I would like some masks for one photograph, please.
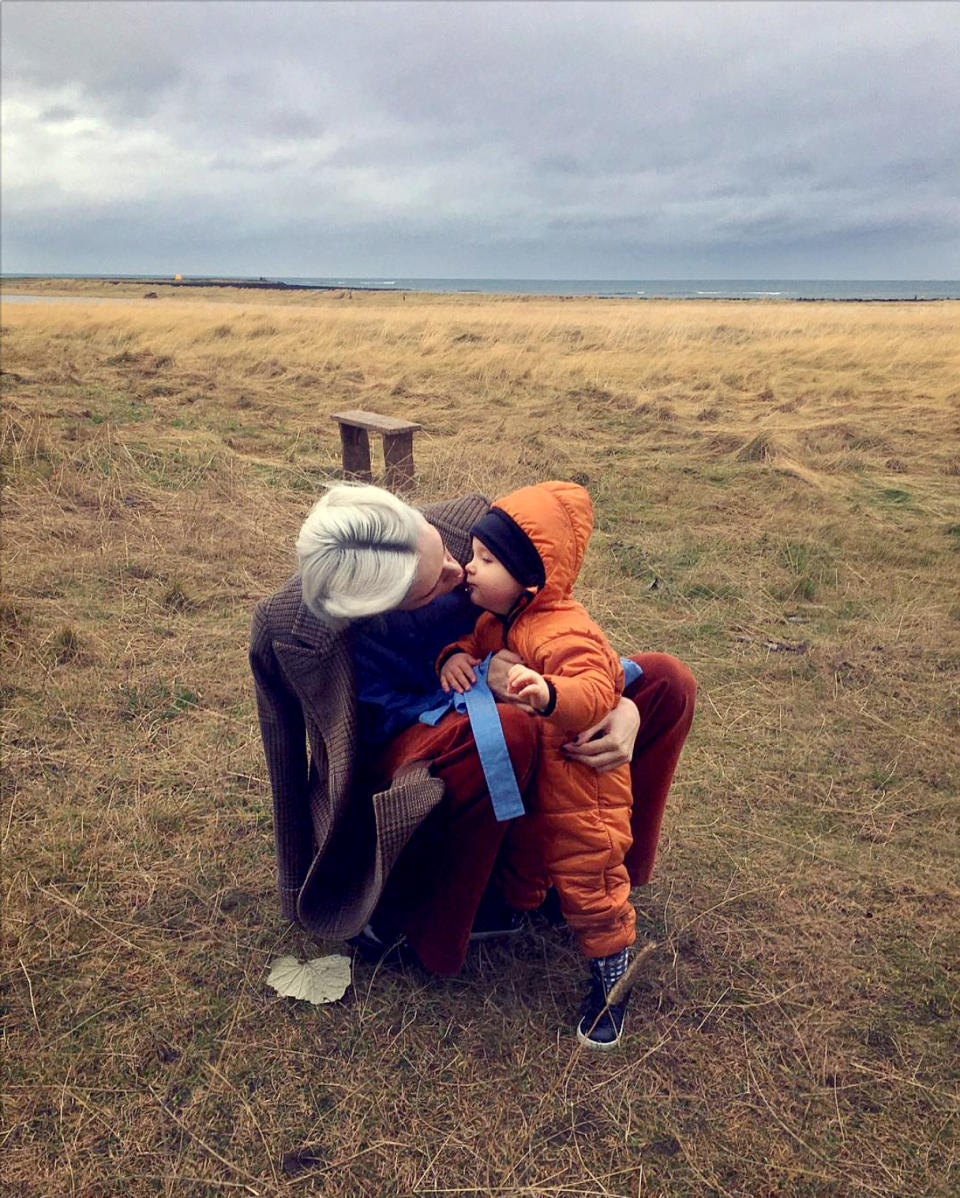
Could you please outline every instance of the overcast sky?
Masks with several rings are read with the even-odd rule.
[[[3,88],[2,261],[3,271],[294,276],[616,278],[959,278],[960,270],[960,3],[623,2],[309,3],[6,0],[1,7]]]

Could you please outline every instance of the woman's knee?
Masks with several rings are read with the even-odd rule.
[[[696,703],[697,687],[696,679],[685,663],[672,655],[663,653],[647,653],[638,655],[632,659],[643,669],[643,677],[624,693],[629,697],[633,697],[632,691],[639,695],[643,690],[652,689],[656,695],[656,705],[663,718],[671,724],[684,724],[688,727],[692,720]]]

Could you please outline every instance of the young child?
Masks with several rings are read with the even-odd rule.
[[[551,883],[555,887],[566,923],[576,932],[581,950],[590,961],[591,985],[576,1032],[582,1043],[600,1049],[615,1048],[621,1040],[626,996],[600,1017],[611,989],[627,969],[629,947],[635,940],[635,912],[629,901],[630,883],[623,859],[631,843],[630,819],[632,802],[628,764],[601,774],[566,757],[561,748],[567,739],[601,721],[617,703],[625,681],[620,661],[584,608],[570,597],[593,527],[592,505],[585,488],[570,482],[548,482],[521,489],[499,500],[472,529],[473,555],[464,572],[471,601],[483,610],[471,635],[444,650],[436,662],[443,689],[463,692],[475,682],[474,668],[489,652],[509,648],[523,659],[508,674],[508,689],[541,717],[541,751],[533,808],[512,835],[503,875],[504,898],[515,908],[531,911],[541,904]]]

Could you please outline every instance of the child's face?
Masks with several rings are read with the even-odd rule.
[[[485,545],[475,537],[472,541],[473,555],[465,567],[466,583],[471,601],[486,610],[503,616],[509,612],[524,589]]]

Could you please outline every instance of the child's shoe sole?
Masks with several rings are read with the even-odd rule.
[[[623,1024],[615,1039],[608,1041],[602,1041],[591,1038],[584,1027],[584,1023],[582,1019],[576,1030],[576,1036],[578,1041],[588,1049],[600,1051],[610,1051],[620,1048],[623,1037]]]

